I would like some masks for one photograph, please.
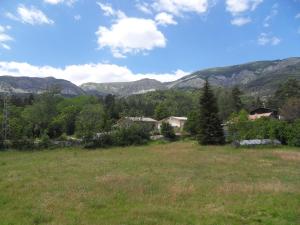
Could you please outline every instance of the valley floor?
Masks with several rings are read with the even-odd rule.
[[[65,225],[137,225],[141,224],[178,225],[193,224],[210,225],[264,224],[293,225],[300,224],[300,149],[292,148],[260,149],[235,149],[229,146],[221,147],[203,147],[189,141],[166,144],[153,144],[148,146],[89,151],[78,149],[68,149],[34,152],[0,152],[0,225],[25,225],[42,224]]]

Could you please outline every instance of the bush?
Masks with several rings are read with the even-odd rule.
[[[189,135],[196,136],[198,132],[198,112],[196,111],[192,111],[188,116],[188,120],[186,122],[184,126],[184,130],[188,132],[189,133],[191,134]]]
[[[161,126],[161,134],[166,138],[172,140],[174,140],[176,137],[174,130],[174,129],[169,123],[163,122]]]
[[[287,124],[286,122],[270,118],[261,118],[254,121],[250,121],[247,116],[247,112],[241,111],[238,115],[234,114],[229,122],[228,137],[228,141],[244,140],[255,139],[276,139],[280,140],[283,144],[286,143],[286,128]]]
[[[68,137],[66,133],[64,133],[57,139],[60,141],[68,141]]]
[[[35,148],[34,140],[32,139],[28,139],[30,138],[23,137],[23,138],[16,140],[12,140],[8,147],[19,150],[34,150]]]
[[[287,131],[286,132],[287,140],[287,144],[291,146],[295,146],[300,147],[300,120],[298,120],[293,123],[288,125]]]
[[[118,146],[140,145],[147,143],[150,139],[150,133],[146,126],[142,125],[133,124],[132,126],[119,128],[114,132],[113,131],[113,136],[114,144]]]
[[[51,144],[51,141],[48,135],[47,134],[43,134],[45,135],[42,135],[39,145],[40,148],[49,148]]]
[[[56,119],[49,124],[49,125],[47,134],[52,138],[56,138],[60,137],[63,133],[63,121],[61,121],[57,119]]]
[[[113,139],[113,135],[110,133],[104,133],[102,134],[101,134],[97,137],[92,140],[87,142],[84,147],[88,149],[99,148],[105,148],[111,146],[113,146],[114,142]]]
[[[286,144],[292,146],[300,146],[300,120],[290,123],[284,121],[268,118],[261,118],[254,121],[250,121],[247,119],[241,119],[241,115],[231,120],[229,124],[229,133],[228,140],[231,141],[255,139],[275,139],[279,140],[282,144]]]
[[[92,140],[86,141],[85,148],[89,149],[96,148],[104,148],[112,146],[120,146],[141,145],[147,143],[150,139],[150,133],[146,126],[134,124],[127,127],[121,127],[114,131],[100,134],[96,137],[95,136]]]

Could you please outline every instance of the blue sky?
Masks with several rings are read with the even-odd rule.
[[[69,80],[77,84],[88,82],[107,82],[135,80],[148,77],[164,81],[174,80],[196,70],[212,67],[237,64],[252,61],[278,59],[296,56],[300,56],[300,0],[94,0],[0,0],[0,75],[47,77],[51,76]]]

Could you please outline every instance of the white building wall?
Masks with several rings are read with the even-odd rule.
[[[182,130],[186,121],[184,120],[179,119],[175,117],[170,117],[164,120],[164,121],[170,124],[171,126],[175,128],[180,128],[178,129]],[[161,127],[162,121],[160,121],[159,123],[158,121],[158,126],[157,126],[159,130]]]

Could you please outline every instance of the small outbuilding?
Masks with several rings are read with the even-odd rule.
[[[277,110],[275,110],[268,108],[261,107],[259,108],[258,108],[250,112],[249,117],[248,115],[249,120],[256,120],[263,117],[267,117],[277,119],[279,119],[279,115]]]

